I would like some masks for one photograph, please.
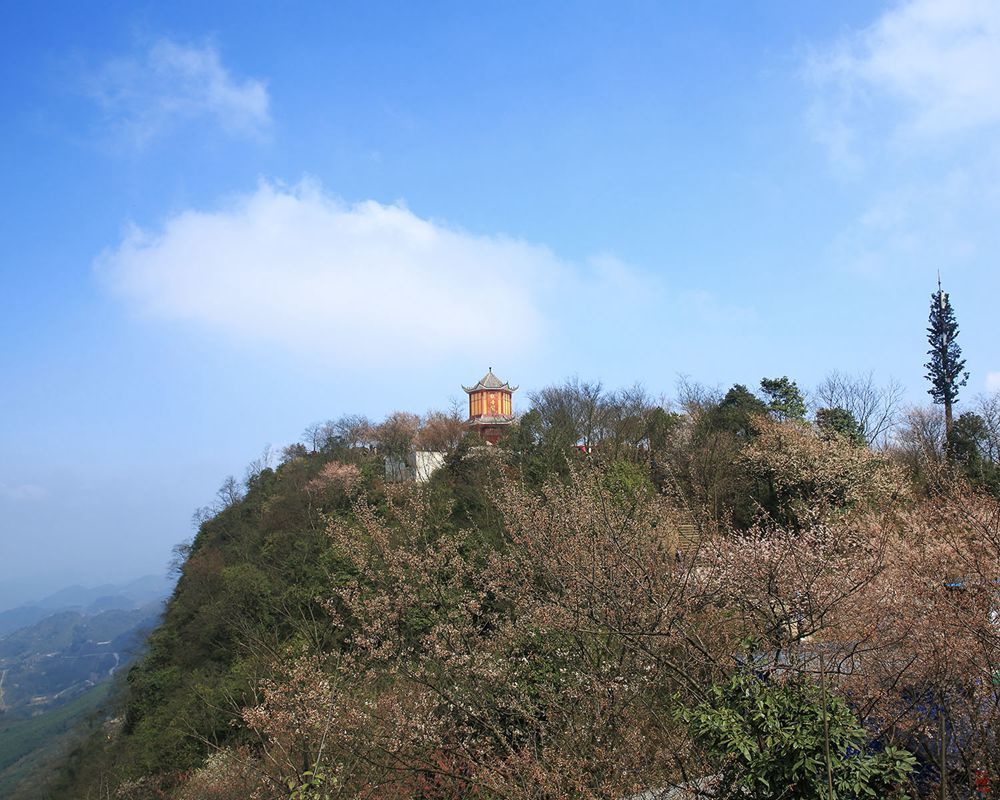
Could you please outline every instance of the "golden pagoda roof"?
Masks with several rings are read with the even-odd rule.
[[[507,382],[502,382],[492,371],[492,367],[490,367],[486,375],[478,381],[478,383],[471,387],[462,386],[463,390],[469,393],[484,390],[499,390],[513,392],[517,390],[517,386],[512,386]]]

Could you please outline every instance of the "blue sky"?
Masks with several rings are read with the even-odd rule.
[[[924,323],[938,268],[955,303],[970,371],[969,395],[1000,388],[996,317],[1000,149],[1000,6],[981,0],[910,0],[896,3],[345,3],[18,4],[0,32],[2,311],[0,462],[0,606],[66,583],[125,579],[163,568],[172,545],[190,536],[190,513],[266,445],[292,442],[307,423],[345,413],[443,408],[489,366],[527,391],[575,374],[670,395],[680,373],[714,386],[787,374],[808,389],[831,370],[871,370],[902,382],[912,403],[923,403]]]

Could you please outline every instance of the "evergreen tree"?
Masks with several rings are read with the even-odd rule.
[[[858,446],[865,444],[865,439],[861,428],[853,414],[848,410],[840,407],[818,409],[815,416],[817,426],[824,435],[839,435]]]
[[[702,426],[705,432],[714,432],[727,431],[742,439],[752,438],[754,431],[752,420],[754,416],[762,416],[768,413],[768,406],[745,386],[741,384],[737,384],[730,388],[722,400],[707,414]]]
[[[804,419],[807,410],[805,401],[796,383],[784,376],[776,379],[763,378],[760,383],[761,389],[768,402],[768,409],[777,420]]]
[[[1000,496],[1000,466],[991,458],[988,445],[989,429],[986,420],[981,416],[973,412],[965,412],[955,420],[951,443],[951,451],[953,459],[971,483]]]
[[[943,404],[945,409],[946,441],[950,444],[952,438],[953,418],[952,406],[958,399],[959,388],[966,385],[969,373],[964,370],[965,364],[957,338],[959,330],[948,294],[943,292],[939,280],[938,291],[932,294],[928,329],[927,327],[930,359],[924,366],[927,370],[926,379],[932,384],[928,392],[932,397],[935,404]]]

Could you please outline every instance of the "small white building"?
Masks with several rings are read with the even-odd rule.
[[[396,457],[386,457],[385,462],[385,481],[390,482],[413,482],[422,483],[428,481],[433,473],[444,464],[446,454],[442,452],[413,450],[403,459]]]

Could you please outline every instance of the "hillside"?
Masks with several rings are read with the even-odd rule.
[[[286,448],[279,466],[256,465],[242,491],[230,481],[188,550],[178,587],[144,654],[103,716],[106,721],[58,770],[39,779],[37,797],[96,798],[110,786],[126,798],[289,797],[362,796],[401,797],[512,797],[617,796],[731,768],[733,781],[778,780],[755,771],[787,769],[763,751],[740,763],[726,749],[737,734],[762,747],[739,697],[751,691],[781,719],[830,719],[849,759],[835,750],[829,769],[886,797],[929,792],[942,768],[927,730],[927,707],[902,709],[899,687],[950,687],[1000,657],[995,633],[967,593],[914,594],[961,569],[966,585],[993,580],[996,500],[968,485],[966,477],[901,445],[877,452],[859,440],[857,421],[837,429],[804,419],[805,408],[735,387],[726,394],[693,396],[675,413],[636,395],[585,392],[571,383],[536,397],[536,405],[491,448],[454,426],[445,463],[426,485],[385,485],[382,459],[429,435],[427,422],[397,414],[360,436],[334,424],[308,444]],[[947,769],[956,781],[989,736],[978,699],[948,694],[948,714],[969,721],[965,734],[950,738]],[[801,750],[802,764],[822,763],[823,739],[787,741],[777,738],[778,752]],[[823,665],[852,663],[852,672],[829,678],[831,699],[821,699],[815,684],[817,651]],[[943,635],[953,643],[948,663],[940,664],[922,644]],[[743,664],[752,657],[773,680],[747,688]],[[921,545],[926,528],[948,532],[934,549]],[[718,724],[743,717],[748,730],[724,732]],[[875,731],[870,722],[899,712],[894,726]],[[891,629],[881,625],[889,596],[896,598]],[[854,656],[860,631],[869,638],[864,662]]]
[[[0,797],[33,797],[37,776],[51,770],[98,722],[98,713],[116,676],[129,666],[141,649],[147,635],[159,622],[164,602],[159,599],[137,608],[100,610],[103,593],[99,591],[90,597],[89,612],[45,609],[45,617],[0,639]],[[134,606],[135,601],[121,595],[118,602]],[[57,606],[63,601],[56,597],[52,604]],[[71,595],[79,599],[80,593],[72,591]]]
[[[65,760],[73,747],[85,739],[99,722],[99,711],[109,694],[111,683],[106,681],[81,692],[75,698],[44,713],[30,716],[0,716],[0,795],[8,800],[15,800],[39,796],[39,778],[51,771],[60,760]]]
[[[110,772],[118,782],[154,774],[168,787],[203,760],[212,745],[245,738],[230,725],[242,704],[250,700],[254,681],[266,671],[267,656],[295,642],[331,643],[336,637],[335,627],[317,599],[323,594],[331,568],[331,550],[323,515],[350,507],[348,498],[316,483],[325,465],[341,459],[356,465],[376,492],[382,461],[367,449],[331,450],[300,455],[275,470],[265,469],[250,481],[244,497],[234,499],[204,523],[190,547],[175,596],[168,605],[161,625],[150,635],[146,657],[128,672],[128,691],[120,700],[121,734],[110,743],[95,737],[59,778],[53,797],[81,797]]]

